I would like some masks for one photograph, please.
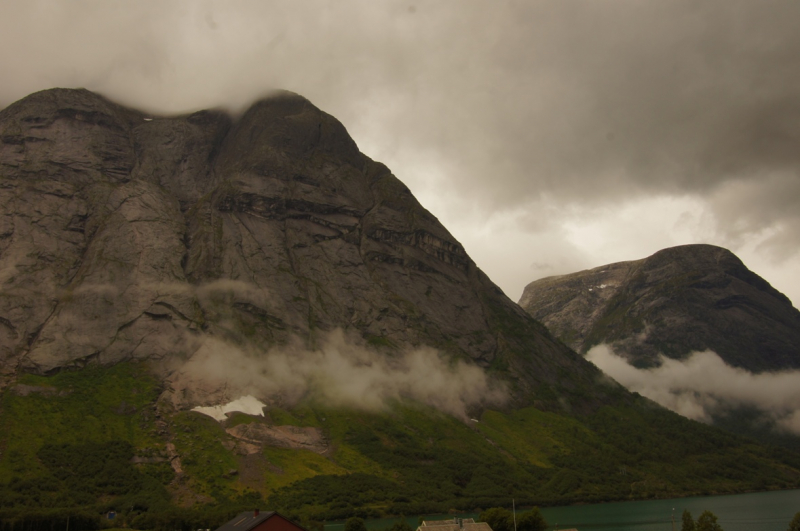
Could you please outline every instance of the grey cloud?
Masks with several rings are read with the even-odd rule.
[[[751,239],[761,239],[760,248],[776,261],[789,259],[798,253],[798,238],[800,234],[800,175],[800,167],[793,170],[788,169],[777,172],[763,171],[757,178],[734,180],[718,188],[708,198],[708,203],[714,215],[718,232],[723,236],[723,243],[733,247],[739,246]]]
[[[459,361],[447,360],[431,348],[406,351],[395,356],[380,355],[349,338],[339,329],[320,340],[318,348],[309,348],[301,344],[276,347],[266,352],[251,351],[210,336],[195,338],[198,347],[189,360],[177,367],[171,379],[173,392],[172,397],[182,407],[217,405],[245,396],[252,396],[269,403],[279,400],[282,405],[293,405],[302,400],[310,400],[319,404],[380,411],[396,400],[411,399],[466,420],[468,408],[489,405],[502,405],[508,398],[503,382],[491,380],[481,368]]]
[[[587,352],[587,359],[629,390],[637,392],[686,417],[707,422],[716,414],[740,406],[754,407],[762,411],[782,429],[800,435],[800,371],[755,374],[726,365],[718,355],[710,351],[692,353],[688,360],[682,361],[662,357],[660,366],[654,369],[639,369],[630,365],[606,345],[598,345]]]

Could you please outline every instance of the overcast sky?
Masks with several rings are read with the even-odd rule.
[[[122,103],[155,112],[176,113],[210,107],[243,108],[273,87],[296,91],[343,122],[363,152],[388,166],[461,242],[480,267],[516,301],[528,281],[617,261],[643,258],[666,246],[702,242],[725,246],[799,305],[800,287],[800,2],[760,0],[604,0],[248,1],[0,1],[0,108],[34,91],[56,86],[89,88]]]

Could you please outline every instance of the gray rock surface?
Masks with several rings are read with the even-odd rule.
[[[645,259],[611,264],[567,275],[545,278],[529,283],[519,302],[532,316],[547,325],[554,334],[576,351],[584,353],[599,342],[611,344],[616,353],[624,356],[635,365],[645,367],[657,365],[659,353],[680,360],[693,351],[714,350],[727,364],[756,372],[800,368],[800,313],[787,298],[750,270],[731,251],[711,245],[687,245],[662,250]]]
[[[330,444],[326,439],[321,428],[284,425],[274,426],[263,423],[255,422],[253,423],[241,424],[231,428],[227,428],[226,432],[236,438],[257,447],[260,452],[264,446],[284,448],[301,449],[324,455],[330,453]]]
[[[312,347],[319,334],[338,328],[357,332],[364,342],[387,352],[425,345],[497,372],[510,381],[517,397],[564,403],[564,396],[579,390],[585,404],[608,392],[595,385],[599,373],[505,296],[475,265],[463,248],[386,167],[361,154],[341,123],[296,94],[280,92],[258,102],[237,120],[211,110],[179,117],[159,117],[124,108],[86,90],[54,89],[34,94],[0,111],[0,367],[7,380],[20,370],[48,373],[93,362],[108,364],[130,359],[190,358],[202,334],[258,349],[301,338]]]

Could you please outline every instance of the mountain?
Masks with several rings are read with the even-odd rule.
[[[0,357],[5,376],[19,369],[44,374],[94,361],[107,365],[130,359],[190,358],[203,335],[262,349],[300,337],[310,345],[323,333],[336,329],[351,331],[370,344],[392,350],[425,345],[485,368],[503,368],[521,398],[553,384],[564,397],[597,378],[596,371],[554,338],[501,292],[475,265],[458,242],[386,167],[361,154],[341,123],[296,94],[280,92],[253,105],[235,122],[223,113],[204,111],[181,117],[159,117],[120,107],[89,91],[55,89],[30,95],[0,112],[0,266],[3,296],[0,300]],[[556,378],[559,371],[569,372],[570,379]]]
[[[645,259],[611,264],[571,274],[540,279],[527,285],[519,302],[521,306],[569,346],[579,352],[586,353],[592,346],[602,343],[611,344],[615,352],[640,368],[658,365],[659,354],[682,360],[694,351],[713,350],[729,365],[753,372],[774,371],[800,368],[800,314],[788,298],[750,270],[730,250],[710,245],[685,245],[662,250]]]
[[[548,504],[795,487],[800,485],[800,455],[768,448],[680,417],[616,385],[505,296],[475,265],[463,248],[386,167],[364,156],[339,122],[296,94],[277,91],[235,118],[215,110],[168,118],[128,109],[86,90],[54,89],[33,94],[0,111],[0,519],[3,529],[35,531],[70,525],[88,529],[100,528],[99,514],[117,511],[117,524],[142,529],[211,528],[253,505],[278,509],[313,526],[310,520],[475,509],[517,502]]]

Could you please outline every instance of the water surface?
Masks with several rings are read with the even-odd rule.
[[[558,507],[546,507],[541,510],[551,529],[562,529],[576,528],[581,531],[672,531],[672,517],[674,509],[675,530],[679,531],[681,527],[681,515],[684,510],[690,511],[695,519],[705,510],[711,510],[718,518],[718,522],[725,531],[787,531],[789,524],[795,513],[800,512],[800,489],[732,495],[624,502]],[[368,529],[377,531],[387,528],[400,518],[370,520],[366,522]],[[343,531],[343,522],[326,524],[326,531]],[[453,515],[426,515],[424,519],[438,519],[453,518]],[[405,518],[414,530],[418,524],[418,516]],[[478,517],[473,513],[459,513],[457,517],[468,518]]]
[[[711,510],[718,518],[718,522],[725,531],[786,531],[795,513],[800,512],[800,490],[791,490],[720,496],[696,497],[665,500],[655,500],[562,507],[543,508],[542,512],[549,524],[553,526],[558,523],[560,529],[575,528],[580,530],[657,531],[671,531],[673,508],[676,530],[680,530],[682,511],[689,510],[695,519],[705,510]]]

